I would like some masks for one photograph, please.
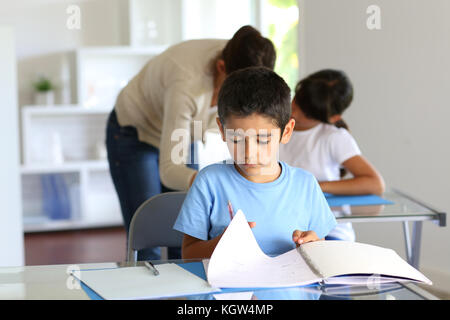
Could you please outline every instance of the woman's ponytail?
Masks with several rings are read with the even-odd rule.
[[[273,70],[274,66],[275,66],[276,54],[275,48],[271,40],[262,36],[260,32],[251,26],[247,25],[240,28],[228,42],[222,52],[221,58],[224,60],[226,72],[228,75],[234,71],[248,67],[257,66],[263,66]]]

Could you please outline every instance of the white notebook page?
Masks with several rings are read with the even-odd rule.
[[[268,256],[262,251],[257,243],[244,215],[242,211],[238,211],[217,245],[212,255],[207,268],[207,275],[209,283],[213,286],[224,288],[228,287],[243,288],[272,287],[282,287],[303,285],[317,282],[321,280],[309,267],[297,250],[295,249],[273,258]]]
[[[318,241],[302,245],[300,250],[306,254],[325,278],[342,275],[355,274],[376,274],[414,279],[420,281],[431,284],[431,281],[404,260],[393,250],[371,245],[354,242],[342,241]]]
[[[99,295],[106,300],[115,299],[127,300],[128,299],[145,299],[188,295],[215,292],[220,291],[211,287],[207,282],[179,266],[175,264],[171,263],[170,264],[154,265],[159,272],[158,276],[153,275],[153,273],[145,267],[130,267],[100,270],[82,270],[79,274],[79,279]]]

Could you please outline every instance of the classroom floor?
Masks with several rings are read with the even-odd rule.
[[[53,232],[39,233],[27,233],[24,238],[25,254],[25,265],[31,265],[67,264],[78,263],[115,262],[125,261],[126,257],[126,232],[121,226],[114,228],[95,229]]]

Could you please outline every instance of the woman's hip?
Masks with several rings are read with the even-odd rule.
[[[159,156],[159,150],[155,147],[139,140],[137,129],[132,126],[122,126],[118,123],[115,111],[113,109],[108,119],[106,131],[106,144],[108,152],[108,157],[112,157],[116,159],[126,159],[130,161],[148,160]]]

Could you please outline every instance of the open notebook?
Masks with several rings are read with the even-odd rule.
[[[276,257],[268,257],[260,248],[242,211],[240,209],[236,214],[217,245],[210,259],[204,261],[208,281],[212,287],[229,288],[285,287],[305,285],[318,282],[323,282],[331,284],[348,284],[372,286],[381,283],[396,281],[414,281],[431,284],[431,281],[405,261],[392,250],[371,245],[353,242],[341,241],[320,241],[304,244],[297,248]]]
[[[118,300],[139,299],[151,299],[167,297],[185,296],[199,294],[208,294],[212,292],[219,292],[220,290],[213,288],[204,280],[174,263],[156,265],[155,268],[159,271],[159,275],[155,276],[152,272],[145,267],[128,267],[118,268],[82,270],[72,275],[81,281],[90,289],[103,299],[109,300],[120,299]]]

